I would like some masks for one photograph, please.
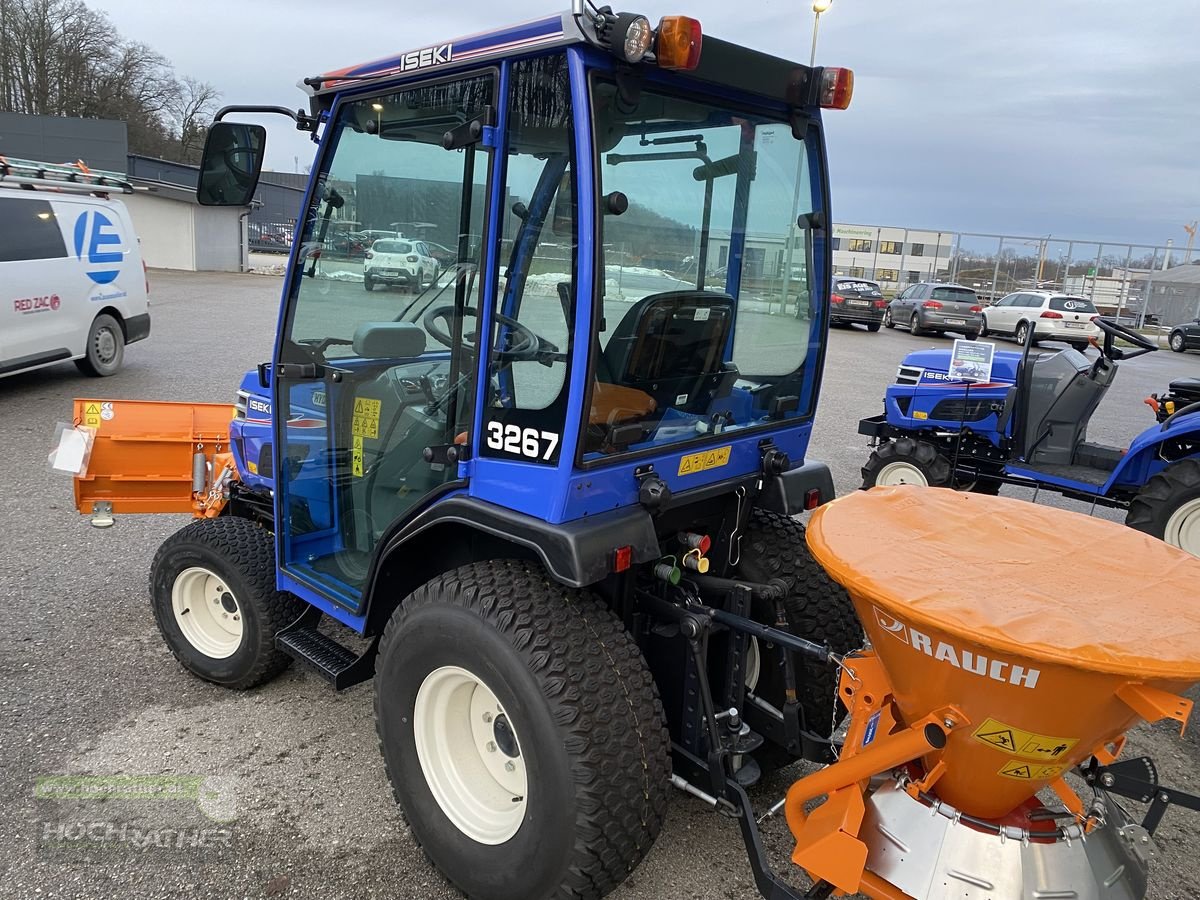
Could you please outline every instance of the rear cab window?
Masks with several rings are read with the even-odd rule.
[[[373,246],[373,250],[378,253],[401,254],[406,254],[414,252],[411,244],[404,242],[382,240],[376,242]]]
[[[840,280],[836,282],[834,288],[835,292],[845,294],[853,294],[862,297],[878,297],[883,296],[878,285],[872,282],[850,279],[852,280]]]

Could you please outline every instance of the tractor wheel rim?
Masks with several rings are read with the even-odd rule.
[[[112,362],[116,355],[117,342],[111,328],[105,327],[98,330],[95,336],[94,345],[97,357],[99,361],[106,364]]]
[[[492,690],[476,674],[458,666],[444,666],[429,672],[418,689],[413,712],[414,739],[418,759],[430,791],[447,818],[468,837],[484,845],[500,845],[517,834],[525,818],[528,785],[526,766],[515,728]]]
[[[917,467],[911,463],[903,461],[897,461],[886,464],[881,468],[876,477],[876,486],[912,485],[928,486],[928,480],[923,472]]]
[[[1180,505],[1170,516],[1165,527],[1163,539],[1166,543],[1200,557],[1200,498],[1195,498]]]
[[[234,654],[241,645],[244,631],[241,609],[226,580],[205,567],[190,567],[176,577],[171,590],[171,604],[175,620],[185,639],[199,652],[212,659],[224,659]]]

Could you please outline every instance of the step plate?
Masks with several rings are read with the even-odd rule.
[[[311,666],[328,681],[336,683],[339,675],[356,662],[358,658],[356,654],[333,639],[313,627],[301,627],[280,632],[276,637],[276,644],[278,648],[294,658]]]

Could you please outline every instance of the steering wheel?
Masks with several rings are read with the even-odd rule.
[[[507,349],[500,352],[501,356],[519,360],[535,358],[542,342],[536,333],[511,317],[495,312],[492,318],[511,329],[512,338]],[[453,338],[450,329],[441,325],[443,320],[450,325],[456,312],[455,305],[444,305],[430,309],[423,315],[422,322],[425,330],[440,343],[453,350]],[[478,315],[476,310],[468,308],[463,310],[463,317]]]
[[[1096,317],[1093,321],[1105,334],[1104,355],[1114,359],[1129,358],[1143,353],[1157,351],[1158,345],[1142,334],[1108,317]],[[1113,346],[1113,340],[1118,337],[1140,348],[1136,353],[1125,353]]]

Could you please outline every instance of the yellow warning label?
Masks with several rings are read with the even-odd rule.
[[[85,407],[82,424],[89,427],[99,427],[101,420],[101,411],[100,404],[96,403],[90,403]]]
[[[1079,739],[1058,737],[1030,732],[1010,726],[998,720],[988,718],[972,733],[975,739],[1003,751],[1036,760],[1057,760],[1077,744]]]
[[[351,456],[352,466],[352,474],[357,477],[363,477],[363,437],[357,434],[353,436],[352,454]]]
[[[998,774],[1005,777],[1022,780],[1045,780],[1057,777],[1067,767],[1059,765],[1047,765],[1028,762],[1018,759],[1011,759],[999,770]]]
[[[677,474],[681,476],[695,473],[727,465],[730,458],[731,446],[724,447],[683,456],[680,460]]]
[[[377,439],[379,435],[378,431],[381,409],[381,401],[377,399],[363,398],[355,398],[352,420],[352,435]]]

